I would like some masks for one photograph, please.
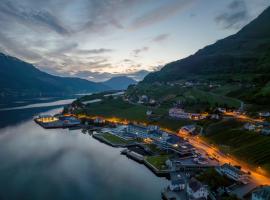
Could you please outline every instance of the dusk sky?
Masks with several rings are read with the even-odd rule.
[[[101,81],[117,75],[127,74],[139,80],[144,73],[143,69],[149,71],[157,70],[166,63],[183,58],[194,53],[205,46],[234,33],[260,14],[270,4],[270,0],[45,0],[0,0],[0,51],[34,64],[40,69],[55,75],[68,76],[75,76],[94,81]]]

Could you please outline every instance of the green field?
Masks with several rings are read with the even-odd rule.
[[[171,107],[177,101],[184,102],[186,110],[191,111],[197,112],[205,110],[206,108],[213,107],[217,105],[223,106],[226,105],[229,107],[234,107],[236,108],[240,106],[240,101],[235,98],[224,96],[228,93],[238,88],[237,86],[233,85],[227,85],[218,89],[211,90],[205,86],[198,86],[191,88],[186,88],[179,85],[172,85],[174,86],[163,84],[164,85],[144,84],[139,84],[138,86],[129,89],[126,94],[135,100],[138,100],[138,96],[145,95],[145,94],[149,97],[154,99],[160,102],[162,108],[166,108],[167,109]]]
[[[158,156],[150,156],[146,157],[146,161],[150,163],[151,165],[155,166],[158,170],[162,170],[166,169],[166,167],[165,163],[167,159],[168,161],[169,155],[160,155]]]
[[[128,144],[128,141],[125,140],[121,138],[116,136],[109,133],[101,133],[100,136],[101,136],[108,141],[114,144]]]
[[[90,104],[83,110],[84,113],[90,115],[97,115],[109,117],[115,117],[137,121],[138,121],[142,122],[146,120],[146,115],[147,107],[138,105],[132,105],[119,99],[105,99],[101,102]]]
[[[99,102],[87,105],[88,106],[84,109],[77,112],[81,113],[94,116],[115,117],[125,120],[126,119],[129,121],[133,121],[147,123],[155,125],[158,125],[164,128],[167,128],[173,131],[177,131],[184,125],[190,124],[194,122],[187,120],[182,120],[172,119],[168,118],[168,111],[167,109],[159,108],[150,108],[144,105],[130,104],[121,100],[122,99],[105,99],[101,102]],[[149,109],[153,110],[156,114],[157,114],[161,116],[159,120],[157,121],[153,121],[147,118],[146,111]]]

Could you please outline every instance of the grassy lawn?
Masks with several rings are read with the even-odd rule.
[[[127,141],[117,136],[113,135],[109,133],[102,133],[101,136],[107,140],[114,144],[128,144],[129,141]]]
[[[147,118],[146,115],[147,107],[138,105],[132,105],[119,99],[119,100],[112,99],[108,99],[101,102],[91,104],[84,110],[85,114],[92,115],[97,115],[109,117],[115,117],[125,119],[143,122],[144,120],[145,122]]]
[[[168,155],[160,155],[158,156],[150,156],[146,157],[146,161],[147,161],[158,169],[161,170],[167,169],[166,168],[166,164],[165,166],[166,159],[167,161],[170,156]]]

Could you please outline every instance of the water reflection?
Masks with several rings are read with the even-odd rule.
[[[71,103],[76,99],[67,99],[63,100],[59,100],[51,102],[41,103],[36,103],[23,106],[21,106],[5,108],[0,109],[0,111],[5,111],[16,110],[32,108],[50,107],[55,106],[66,105]]]
[[[160,192],[163,186],[168,183],[165,179],[156,177],[155,175],[142,165],[138,164],[124,156],[120,155],[120,149],[113,148],[97,141],[87,134],[82,134],[80,130],[69,131],[68,129],[46,130],[38,126],[31,119],[24,121],[20,121],[15,125],[0,129],[0,143],[1,147],[0,156],[1,161],[0,166],[0,199],[24,199],[28,200],[35,199],[89,199],[93,200],[98,199],[135,199],[160,199]],[[58,110],[53,110],[49,112],[55,113]],[[36,110],[37,109],[28,109],[23,111]]]

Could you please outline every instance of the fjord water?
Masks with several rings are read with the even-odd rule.
[[[142,199],[153,200],[160,199],[160,192],[168,183],[165,178],[158,178],[144,166],[137,163],[120,154],[121,149],[113,148],[97,141],[87,134],[82,134],[80,130],[57,129],[51,130],[46,130],[40,127],[33,122],[32,117],[40,113],[56,113],[61,108],[38,108],[34,106],[33,108],[0,111],[0,149],[0,199],[18,199],[22,200],[43,199],[83,199],[98,200],[107,199],[134,200]]]

